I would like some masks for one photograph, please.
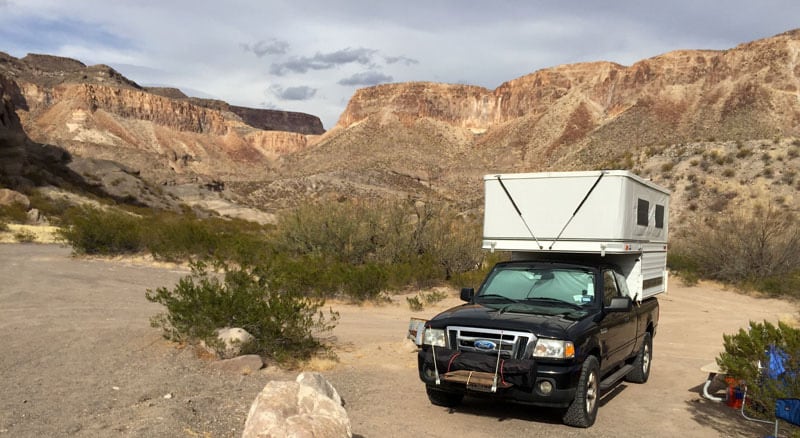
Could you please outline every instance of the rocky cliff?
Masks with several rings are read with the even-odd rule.
[[[703,199],[719,208],[742,191],[757,190],[749,195],[754,199],[764,198],[764,192],[782,202],[793,202],[800,132],[800,31],[796,30],[722,51],[682,50],[649,58],[628,66],[607,62],[580,63],[544,69],[509,81],[492,90],[474,86],[427,83],[389,84],[357,90],[334,128],[326,133],[314,147],[286,157],[285,175],[249,192],[256,202],[268,203],[300,194],[348,193],[360,196],[438,196],[469,207],[480,206],[481,178],[486,173],[611,168],[628,168],[676,189],[677,199],[698,209]],[[697,188],[700,181],[714,189]]]
[[[630,122],[650,119],[660,125],[657,133],[633,132],[629,134],[648,136],[652,142],[673,141],[708,137],[747,138],[754,136],[797,135],[800,116],[797,94],[800,87],[800,61],[800,31],[793,31],[771,38],[741,45],[725,51],[677,51],[641,61],[628,67],[606,62],[567,65],[542,70],[505,83],[493,90],[470,86],[423,83],[383,85],[356,91],[336,127],[345,128],[371,117],[397,116],[402,122],[427,118],[480,132],[520,122],[533,123],[538,139],[524,142],[554,148],[569,146],[617,122]],[[642,124],[648,132],[653,126]]]
[[[458,204],[465,210],[481,205],[481,177],[487,173],[610,168],[626,168],[675,189],[676,211],[721,211],[725,206],[746,199],[764,199],[796,208],[800,160],[800,31],[796,30],[725,50],[683,50],[660,55],[626,66],[608,62],[581,63],[544,69],[507,82],[492,90],[475,86],[420,82],[378,86],[357,90],[334,128],[323,135],[317,119],[306,115],[246,109],[215,100],[191,98],[175,89],[140,87],[104,65],[88,67],[74,60],[36,55],[18,59],[0,53],[0,71],[19,92],[4,102],[12,102],[22,126],[35,141],[62,146],[77,156],[117,160],[151,180],[166,185],[216,180],[254,206],[275,211],[317,197],[433,198]]]
[[[28,55],[20,60],[0,52],[0,73],[20,91],[14,107],[21,123],[32,140],[42,143],[56,144],[77,155],[119,161],[157,182],[168,184],[261,172],[273,167],[282,155],[304,149],[315,137],[307,135],[323,133],[319,118],[305,114],[249,109],[218,102],[188,98],[180,91],[164,88],[143,88],[106,65],[87,66],[75,60],[47,55]]]

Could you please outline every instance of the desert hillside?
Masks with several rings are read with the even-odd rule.
[[[481,205],[481,176],[488,173],[613,168],[628,168],[675,190],[673,213],[679,221],[698,212],[718,212],[735,205],[766,201],[796,209],[797,171],[800,148],[800,30],[795,30],[721,51],[685,50],[663,54],[625,66],[603,61],[546,68],[509,81],[492,90],[474,86],[419,82],[381,85],[356,91],[333,130],[323,133],[318,117],[303,114],[242,108],[219,101],[191,98],[175,89],[141,87],[105,65],[88,66],[74,60],[44,55],[29,55],[20,59],[0,54],[0,73],[5,95],[1,129],[16,130],[21,127],[33,143],[55,145],[73,157],[116,162],[147,183],[167,188],[187,186],[210,187],[227,199],[272,212],[315,198],[425,198],[450,202],[468,211]]]

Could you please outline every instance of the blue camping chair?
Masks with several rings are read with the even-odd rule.
[[[781,398],[776,400],[775,408],[774,437],[778,437],[780,419],[793,425],[800,426],[800,399],[796,398]],[[777,380],[786,373],[785,363],[789,359],[787,354],[778,347],[772,345],[768,348],[767,355],[767,366],[763,368],[765,377],[773,380]],[[745,412],[747,393],[747,389],[745,386],[741,408],[741,414],[748,420],[771,424],[773,422],[750,417]],[[794,372],[788,373],[794,378]]]

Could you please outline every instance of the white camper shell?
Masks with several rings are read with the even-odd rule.
[[[631,299],[639,300],[667,291],[666,257],[667,253],[669,202],[669,191],[628,171],[610,170],[606,171],[533,173],[485,175],[485,197],[483,249],[511,251],[513,259],[555,259],[564,260],[601,257],[623,269]]]

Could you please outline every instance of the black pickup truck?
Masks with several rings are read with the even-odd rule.
[[[577,427],[590,427],[595,421],[600,394],[622,379],[637,383],[647,382],[650,371],[653,339],[658,324],[659,306],[656,297],[648,298],[639,303],[630,299],[625,278],[618,267],[600,262],[526,261],[500,262],[492,269],[476,293],[472,288],[462,288],[461,299],[469,303],[447,310],[426,322],[418,357],[419,378],[425,383],[429,400],[436,405],[453,407],[459,404],[465,395],[491,397],[533,405],[564,408],[563,423]]]

